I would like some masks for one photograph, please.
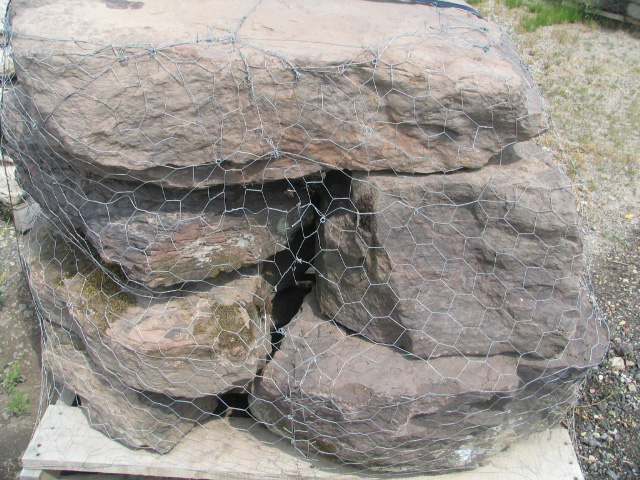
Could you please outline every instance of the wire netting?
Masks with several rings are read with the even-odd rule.
[[[558,423],[572,405],[588,369],[603,359],[608,335],[589,292],[582,246],[582,227],[568,177],[552,155],[530,140],[547,128],[542,98],[508,36],[472,11],[442,2],[210,2],[199,9],[120,0],[54,2],[13,0],[5,26],[5,42],[16,71],[3,75],[2,152],[14,160],[19,184],[43,209],[20,248],[44,334],[44,360],[52,389],[50,400],[66,389],[93,428],[129,447],[165,454],[183,445],[203,456],[215,454],[211,446],[197,441],[205,430],[271,447],[291,445],[295,454],[331,477],[355,472],[382,475],[467,469],[519,439]],[[259,447],[220,461],[232,466],[260,460],[264,452]],[[276,464],[263,477],[276,476],[288,467]]]

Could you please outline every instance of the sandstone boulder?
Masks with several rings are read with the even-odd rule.
[[[217,405],[216,397],[206,397],[193,401],[189,399],[175,398],[160,394],[135,390],[125,384],[117,377],[100,369],[82,349],[73,346],[82,342],[74,334],[45,321],[44,359],[46,367],[52,374],[55,382],[73,390],[80,399],[79,405],[92,427],[102,432],[109,437],[130,447],[149,449],[162,453],[167,453],[196,425],[207,418]]]
[[[548,370],[542,378],[531,368],[522,366],[522,359],[513,355],[443,357],[426,361],[393,348],[373,344],[358,335],[348,334],[321,313],[314,294],[306,296],[301,312],[284,331],[284,339],[279,350],[253,385],[251,413],[276,433],[294,439],[297,447],[304,452],[330,454],[345,462],[382,470],[427,472],[474,467],[488,453],[498,451],[518,436],[541,430],[566,411],[567,399],[572,399],[587,367],[602,360],[602,348],[591,356],[591,346],[573,351],[574,356],[559,354],[568,369]],[[553,395],[538,389],[543,383],[554,384]],[[544,370],[550,361],[537,359],[531,362]],[[522,377],[523,368],[529,375]]]
[[[476,171],[460,171],[451,174],[407,177],[386,173],[369,174],[356,172],[341,199],[332,203],[319,232],[318,277],[318,299],[323,312],[338,323],[374,341],[394,346],[423,358],[433,358],[444,355],[488,355],[503,354],[532,355],[549,358],[561,352],[583,322],[586,300],[579,282],[583,269],[580,222],[568,180],[535,145],[520,145],[509,154],[505,153],[501,162]]]
[[[192,288],[155,295],[128,290],[120,270],[112,266],[96,263],[41,221],[28,235],[23,254],[27,265],[29,284],[43,315],[53,322],[58,322],[78,335],[86,346],[87,352],[96,364],[116,376],[125,384],[137,390],[162,393],[166,395],[193,398],[220,394],[248,384],[263,366],[271,349],[270,338],[271,322],[268,315],[270,287],[256,275],[221,274],[216,284],[201,282]]]
[[[468,11],[400,2],[363,2],[356,0],[296,1],[182,1],[178,10],[171,0],[144,1],[133,8],[115,8],[115,2],[14,0],[10,8],[14,64],[23,90],[6,108],[4,123],[12,132],[11,119],[30,118],[30,125],[10,141],[17,145],[34,143],[67,156],[82,168],[170,186],[197,187],[298,177],[329,168],[427,173],[483,165],[504,146],[533,137],[546,129],[541,99],[530,74],[511,41],[498,27]]]
[[[275,182],[252,186],[229,186],[187,191],[166,189],[147,184],[142,185],[120,181],[116,178],[105,178],[85,172],[41,151],[44,161],[36,161],[36,153],[29,162],[20,162],[20,182],[33,197],[56,217],[84,234],[105,262],[120,265],[128,279],[153,289],[190,281],[200,281],[267,260],[278,252],[286,249],[296,233],[313,220],[314,212],[303,184]],[[274,277],[274,286],[280,280]]]

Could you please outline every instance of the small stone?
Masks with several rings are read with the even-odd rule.
[[[633,346],[629,343],[624,342],[615,347],[616,352],[622,356],[631,356],[633,353]]]
[[[602,447],[602,443],[595,439],[594,437],[590,436],[586,436],[586,437],[582,439],[582,443],[594,448],[598,448]]]
[[[11,411],[7,410],[6,410],[2,413],[2,417],[4,420],[8,420],[13,414]]]
[[[637,388],[635,384],[630,384],[628,387],[629,392],[634,393],[638,392],[637,391]]]
[[[618,480],[620,476],[611,470],[607,470],[607,475],[613,480]]]
[[[609,362],[612,370],[616,371],[620,371],[625,369],[625,365],[624,360],[620,357],[612,357]]]
[[[596,461],[596,460],[595,456],[591,455],[589,455],[588,460],[589,463],[592,464]]]

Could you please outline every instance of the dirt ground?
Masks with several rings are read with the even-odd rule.
[[[530,65],[551,112],[552,128],[541,140],[565,163],[575,182],[579,208],[586,220],[587,246],[592,258],[593,272],[592,282],[602,310],[609,322],[612,342],[607,361],[590,376],[576,411],[567,421],[572,430],[579,459],[587,480],[618,480],[640,478],[640,436],[638,432],[640,404],[640,357],[640,202],[638,173],[640,165],[640,32],[626,27],[588,23],[543,27],[534,32],[525,32],[518,26],[519,18],[528,14],[522,9],[509,9],[495,0],[486,0],[476,6],[485,16],[504,26],[513,35],[525,59]],[[21,269],[12,227],[9,223],[0,236],[0,290],[4,299],[0,303],[0,371],[4,380],[10,371],[16,380],[13,391],[6,385],[0,385],[0,479],[13,479],[20,470],[19,457],[26,447],[39,414],[41,379],[39,327]],[[16,414],[5,408],[12,400]]]
[[[16,248],[16,241],[13,225],[3,222],[0,227],[0,273],[4,278],[0,285],[0,290],[3,299],[0,303],[0,376],[3,383],[0,387],[0,479],[6,480],[13,479],[20,469],[19,459],[28,444],[37,421],[40,404],[41,384],[40,331],[35,315],[33,303],[24,276]],[[11,392],[7,381],[8,372],[14,372],[18,377]],[[7,409],[13,400],[16,412]],[[24,407],[24,412],[19,411]]]

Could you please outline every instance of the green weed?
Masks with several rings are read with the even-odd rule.
[[[17,415],[23,414],[27,411],[30,406],[29,401],[29,394],[24,393],[20,393],[16,391],[13,394],[11,399],[6,406],[6,410],[10,411]]]
[[[587,16],[586,12],[581,8],[563,4],[558,0],[504,0],[504,4],[510,9],[518,8],[522,8],[527,12],[520,22],[520,24],[525,31],[534,31],[542,26],[567,23],[575,23],[584,20]]]
[[[13,393],[18,384],[23,382],[24,380],[19,362],[15,362],[6,373],[4,380],[2,384],[6,390]]]
[[[547,26],[557,24],[572,23],[576,23],[582,20],[585,16],[584,12],[570,6],[551,4],[540,2],[528,4],[526,9],[533,15],[529,15],[522,19],[520,23],[523,28],[527,31],[534,31],[542,26]]]

